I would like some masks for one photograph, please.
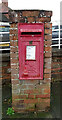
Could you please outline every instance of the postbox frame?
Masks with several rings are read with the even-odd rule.
[[[44,58],[43,53],[44,52],[44,23],[18,23],[18,48],[19,48],[19,78],[20,80],[33,80],[34,79],[42,80],[43,79],[43,58]],[[40,56],[40,61],[39,62],[40,62],[40,77],[28,77],[27,75],[26,77],[23,77],[20,75],[21,74],[21,71],[20,70],[21,70],[21,64],[20,63],[21,63],[21,59],[20,56],[21,56],[21,52],[20,52],[21,51],[21,47],[20,44],[22,43],[22,41],[24,41],[24,40],[20,41],[20,37],[27,37],[27,41],[24,42],[28,42],[29,41],[29,37],[31,37],[34,38],[35,37],[35,39],[33,41],[35,42],[36,41],[36,42],[39,42],[38,38],[40,39],[41,38],[41,41],[40,41],[40,51],[42,55]],[[41,31],[40,32],[42,33],[40,35],[34,35],[34,37],[32,37],[32,35],[21,35],[20,27],[21,25],[26,25],[27,26],[27,25],[40,25],[41,26]],[[25,59],[26,59],[26,54],[25,54]],[[42,47],[41,47],[41,44],[42,44]],[[42,49],[42,52],[41,52]],[[36,32],[38,32],[36,31]],[[37,38],[37,37],[39,37]],[[26,51],[25,52],[26,53]],[[35,32],[35,31],[34,32]],[[28,46],[28,45],[27,45]],[[36,56],[35,57],[36,57]]]

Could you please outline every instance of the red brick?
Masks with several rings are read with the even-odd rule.
[[[16,35],[14,35],[13,38],[13,40],[18,40],[18,36]]]
[[[13,40],[13,35],[9,37],[11,41],[12,40]]]
[[[18,74],[18,69],[11,69],[11,73],[14,74]]]
[[[48,17],[52,16],[52,11],[41,11],[41,15]]]
[[[43,93],[47,94],[46,93],[50,95],[50,89],[46,89],[46,87],[43,92]]]
[[[52,29],[45,29],[45,34],[52,34]]]
[[[52,28],[52,23],[45,23],[45,28]]]
[[[45,51],[51,51],[51,47],[45,47]]]
[[[42,18],[38,18],[37,17],[36,22],[50,22],[51,20],[51,18],[49,17],[40,17]]]
[[[16,47],[14,47],[10,49],[12,53],[13,52],[17,52],[18,50],[18,48]]]
[[[14,47],[17,46],[18,46],[18,42],[16,41],[12,41],[11,40],[10,45]]]
[[[49,62],[51,63],[51,58],[45,58],[45,61],[46,63]]]
[[[13,34],[13,30],[11,28],[10,30],[10,34]]]
[[[18,34],[18,30],[16,29],[12,29],[14,30],[10,30],[10,34]]]
[[[44,78],[51,78],[51,74],[44,74]]]
[[[61,67],[57,68],[52,69],[52,71],[56,71],[61,69]]]
[[[50,107],[50,99],[49,98],[47,99],[39,99],[39,101],[40,102],[36,103],[36,108],[42,111],[44,111],[48,108],[46,107]]]
[[[12,19],[10,17],[9,22],[11,19],[11,22],[18,22],[18,17],[13,16]]]
[[[11,53],[10,54],[11,58],[13,58],[13,59],[18,57],[18,54],[13,52]]]
[[[18,22],[21,23],[25,23],[26,22],[26,18],[24,17],[19,17],[19,18]]]
[[[45,53],[45,57],[51,57],[52,55],[52,53],[48,52],[49,53]]]
[[[10,26],[10,28],[17,28],[17,23],[12,23]]]
[[[46,41],[45,39],[44,43],[45,45],[49,45],[49,47],[52,43],[52,40],[48,40]]]
[[[38,84],[39,80],[26,80],[25,79],[24,84],[28,84],[26,85],[30,84],[28,85],[34,85]]]
[[[31,103],[27,104],[29,103],[25,104],[25,108],[29,110],[34,109],[35,108],[35,104]]]
[[[42,95],[36,95],[36,98],[49,98],[51,96],[49,94],[46,94]]]
[[[52,40],[52,35],[45,35],[45,40]]]
[[[20,61],[17,59],[11,59],[11,63],[18,63]]]
[[[13,99],[13,96],[12,99],[12,106],[15,106],[18,102],[19,104],[20,100],[17,100]]]
[[[22,16],[38,16],[39,15],[39,11],[22,11]]]
[[[19,68],[19,65],[18,67],[15,63],[15,65],[11,65],[11,69],[15,69]]]
[[[18,42],[16,41],[14,41],[14,46],[18,46]]]
[[[13,24],[12,25],[11,23],[10,28],[13,28]]]
[[[28,89],[30,90],[25,90],[24,93],[31,94],[38,94],[39,93],[38,89],[31,89],[33,90]]]
[[[24,84],[20,86],[23,90],[26,89],[27,89],[27,85]]]
[[[36,90],[37,88],[40,94],[41,93],[42,85],[43,84],[39,85],[41,84],[37,84],[36,86]]]
[[[44,69],[44,73],[51,73],[51,69]]]
[[[12,84],[17,85],[15,84],[19,84],[19,80],[11,80]]]
[[[20,99],[23,99],[27,98],[27,95],[20,95]]]
[[[18,79],[18,75],[17,74],[13,75],[15,74],[11,74],[11,78],[14,79]]]
[[[10,40],[14,40],[18,40],[18,36],[13,34],[10,36]],[[10,42],[11,42],[12,41],[10,41]]]
[[[47,104],[48,107],[48,103],[50,106],[50,99],[43,99],[43,102]]]
[[[16,106],[12,105],[15,112],[19,113],[23,113],[26,112],[24,108],[23,110],[20,106],[20,108],[18,107],[14,107]]]
[[[12,88],[13,94],[15,94],[19,93],[20,89],[20,88],[19,84],[15,84],[15,86],[13,83]]]
[[[34,23],[35,19],[34,17],[28,17],[27,20],[28,18],[28,22],[32,23],[33,21]]]
[[[13,102],[15,99],[19,99],[20,97],[20,95],[14,95],[13,93],[12,98]]]
[[[24,93],[27,94],[33,93],[33,90],[25,90]]]
[[[13,94],[13,98],[12,96],[13,100],[18,99],[23,99],[27,98],[27,95],[17,95]]]
[[[29,103],[27,104],[32,103],[37,103],[38,101],[38,99],[24,99],[24,103]]]
[[[22,102],[23,105],[24,101],[25,100],[14,100],[13,102],[14,106],[15,104],[19,104],[19,106]]]
[[[30,95],[29,93],[28,98],[35,98],[35,95]]]
[[[33,88],[34,90],[34,85],[32,83],[31,85],[27,85],[27,88],[32,90]]]
[[[52,16],[52,11],[45,11],[46,16]]]
[[[50,78],[45,78],[44,81],[44,83],[50,83],[51,82],[51,78],[49,79]]]
[[[10,44],[10,46],[14,46],[14,41],[11,41]]]

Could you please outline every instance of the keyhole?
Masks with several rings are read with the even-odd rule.
[[[25,59],[25,65],[27,65],[27,61]]]
[[[29,41],[29,44],[32,44],[33,41]]]

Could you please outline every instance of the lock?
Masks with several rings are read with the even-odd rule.
[[[26,66],[24,69],[23,75],[26,76],[28,75],[28,72]]]
[[[29,44],[32,44],[33,41],[29,41]]]

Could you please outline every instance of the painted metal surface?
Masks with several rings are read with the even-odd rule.
[[[28,79],[43,79],[43,49],[44,33],[44,24],[42,23],[43,24],[37,23],[27,24],[23,24],[19,23],[18,26],[18,38],[19,54],[19,79],[22,79],[20,80],[25,79],[23,80]],[[24,34],[21,33],[24,32]],[[26,35],[25,33],[26,31]]]

